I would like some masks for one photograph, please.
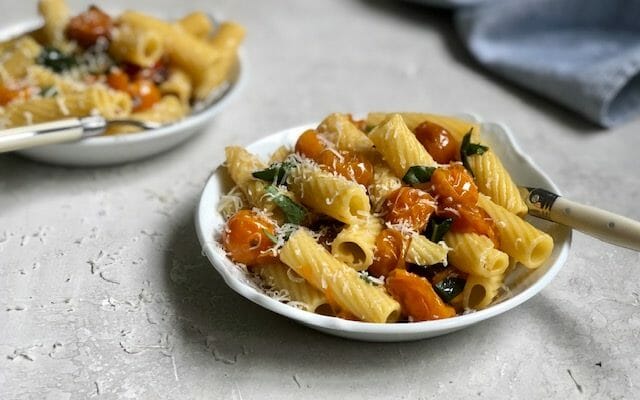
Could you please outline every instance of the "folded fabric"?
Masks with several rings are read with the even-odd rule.
[[[484,2],[475,7],[461,8],[456,15],[456,24],[463,40],[474,57],[487,68],[508,79],[543,95],[574,110],[602,126],[609,127],[625,122],[640,113],[640,1],[630,0],[501,0]]]

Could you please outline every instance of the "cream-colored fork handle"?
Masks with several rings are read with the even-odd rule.
[[[565,225],[609,243],[635,250],[640,252],[640,222],[594,207],[578,203],[542,189],[528,188],[523,197],[529,209],[530,214],[542,218]]]
[[[549,211],[549,216],[551,220],[571,227],[592,236],[609,243],[635,250],[640,252],[640,222],[594,207],[578,203],[559,196]]]
[[[102,131],[106,125],[105,121],[102,117],[96,116],[95,117],[77,118],[72,118],[8,129],[0,130],[0,153],[7,152],[37,146],[47,145],[72,141],[81,139],[83,137],[93,135]]]

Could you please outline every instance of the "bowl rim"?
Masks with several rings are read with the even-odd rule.
[[[232,261],[222,254],[213,237],[213,232],[206,232],[204,226],[206,221],[214,215],[211,188],[219,182],[218,174],[222,164],[212,172],[203,189],[195,213],[195,222],[197,235],[202,247],[203,252],[228,286],[237,293],[251,301],[269,310],[309,326],[323,330],[340,331],[344,333],[382,335],[389,337],[434,332],[451,331],[465,327],[509,311],[533,297],[551,282],[566,262],[571,245],[571,230],[566,227],[566,240],[554,244],[560,248],[557,258],[547,271],[528,287],[516,295],[484,309],[446,319],[419,322],[386,324],[346,320],[341,318],[317,314],[287,305],[264,294],[238,280],[226,270],[224,264]],[[524,161],[547,182],[550,190],[560,193],[558,188],[544,171],[526,154],[515,140],[513,134],[505,124],[497,122],[481,122],[497,127],[512,148],[516,156]],[[316,127],[319,123],[311,123],[281,130],[266,136],[244,147],[258,147],[272,141],[275,137],[284,138],[295,133],[301,134],[304,130]],[[464,116],[480,122],[476,116],[468,114]]]

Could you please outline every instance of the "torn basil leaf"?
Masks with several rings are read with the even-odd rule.
[[[485,153],[488,149],[488,147],[480,144],[472,143],[471,140],[471,135],[473,131],[473,127],[464,135],[460,150],[460,157],[462,162],[464,166],[470,173],[473,178],[474,175],[467,158],[468,156],[477,155],[481,155]]]
[[[432,175],[436,168],[428,166],[411,166],[406,173],[402,179],[405,183],[410,184],[426,183],[426,182],[430,181]]]
[[[282,163],[275,163],[263,170],[253,172],[252,175],[254,177],[271,183],[275,185],[281,185],[285,184],[287,176],[289,172],[292,167],[292,164],[288,162],[284,162]]]
[[[431,241],[435,243],[442,241],[444,236],[449,230],[453,222],[453,218],[449,218],[441,219],[443,218],[432,217],[429,221],[424,235]]]
[[[78,62],[75,56],[66,54],[54,47],[45,47],[40,53],[36,59],[37,63],[50,69],[57,73],[64,72],[77,66]]]
[[[268,185],[265,190],[270,195],[272,200],[280,209],[283,213],[285,218],[285,222],[296,225],[300,225],[304,220],[307,214],[307,210],[305,208],[294,201],[287,196],[283,194],[273,185]]]
[[[269,239],[273,244],[277,244],[278,242],[277,237],[275,236],[265,229],[262,229],[262,231]]]
[[[434,284],[433,287],[436,292],[445,302],[449,303],[459,294],[463,291],[466,281],[465,279],[458,277],[453,276],[449,276],[441,281]]]

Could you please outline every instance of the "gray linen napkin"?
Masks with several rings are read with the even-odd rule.
[[[456,25],[468,49],[478,61],[489,69],[506,78],[560,103],[605,127],[610,127],[624,122],[640,114],[640,0],[509,0],[505,1],[486,1],[475,7],[461,8],[456,15]]]

